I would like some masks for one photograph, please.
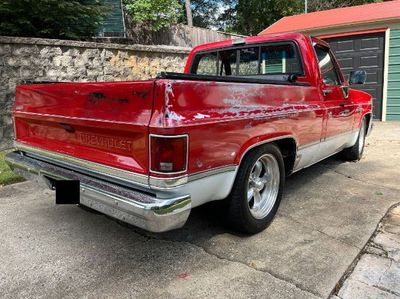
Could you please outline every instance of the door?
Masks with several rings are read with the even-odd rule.
[[[384,50],[384,38],[385,34],[383,32],[379,33],[374,33],[358,35],[340,37],[325,39],[329,44],[332,50],[335,54],[337,60],[345,76],[349,75],[350,71],[357,69],[364,69],[367,73],[367,79],[364,85],[352,86],[352,88],[359,89],[369,93],[373,96],[373,117],[376,119],[381,119],[382,115],[383,80]]]
[[[351,131],[353,126],[353,120],[354,106],[348,98],[348,86],[344,85],[344,81],[335,61],[334,57],[328,48],[317,44],[314,48],[317,55],[322,81],[322,93],[326,109],[326,129],[325,138],[332,138],[338,135]]]
[[[355,107],[348,97],[348,86],[344,83],[344,79],[332,54],[329,48],[318,44],[314,46],[319,65],[321,78],[322,79],[321,88],[322,96],[324,100],[324,105],[326,109],[325,120],[325,132],[322,144],[323,146],[321,153],[322,156],[326,156],[336,151],[345,145],[350,137],[353,125],[354,111]]]

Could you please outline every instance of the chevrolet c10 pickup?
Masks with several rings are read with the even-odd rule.
[[[281,201],[285,177],[339,152],[347,160],[358,161],[363,153],[365,137],[370,133],[372,122],[372,96],[348,86],[365,83],[366,71],[354,70],[346,80],[328,44],[316,38],[297,33],[286,33],[231,40],[202,45],[193,49],[188,58],[184,73],[160,73],[154,80],[121,82],[70,83],[33,82],[17,86],[13,115],[15,135],[15,150],[7,155],[6,160],[14,171],[25,178],[44,183],[55,191],[56,203],[70,203],[82,205],[138,227],[155,232],[161,232],[183,227],[193,208],[211,201],[220,201],[221,214],[234,229],[250,234],[260,232],[271,223]]]

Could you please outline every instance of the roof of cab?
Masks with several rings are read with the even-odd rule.
[[[267,34],[266,35],[252,36],[243,38],[235,39],[231,39],[215,42],[200,45],[192,49],[195,52],[200,52],[218,48],[229,47],[235,45],[235,41],[242,41],[243,39],[243,44],[254,44],[261,43],[269,41],[290,40],[295,40],[304,38],[306,35],[302,33],[291,32],[289,33]]]

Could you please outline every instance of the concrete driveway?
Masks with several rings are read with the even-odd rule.
[[[288,179],[285,194],[278,214],[272,225],[264,232],[251,237],[234,234],[221,225],[212,205],[194,210],[186,226],[179,230],[159,235],[146,233],[135,228],[123,226],[105,216],[91,213],[74,206],[55,206],[52,192],[36,188],[31,182],[21,183],[0,189],[0,295],[7,298],[28,297],[74,298],[78,297],[95,298],[119,297],[172,298],[236,297],[273,298],[326,298],[364,246],[389,207],[400,201],[400,123],[377,123],[367,145],[363,159],[357,163],[348,163],[332,158],[300,172]]]

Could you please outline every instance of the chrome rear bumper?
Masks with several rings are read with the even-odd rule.
[[[154,232],[162,232],[182,227],[185,223],[190,213],[191,207],[191,200],[190,195],[181,196],[172,198],[160,199],[151,194],[131,189],[112,183],[94,178],[35,158],[29,157],[20,152],[16,151],[6,155],[6,161],[14,172],[27,179],[46,184],[49,188],[54,189],[54,180],[80,180],[80,204],[84,205],[105,214],[146,230]]]

